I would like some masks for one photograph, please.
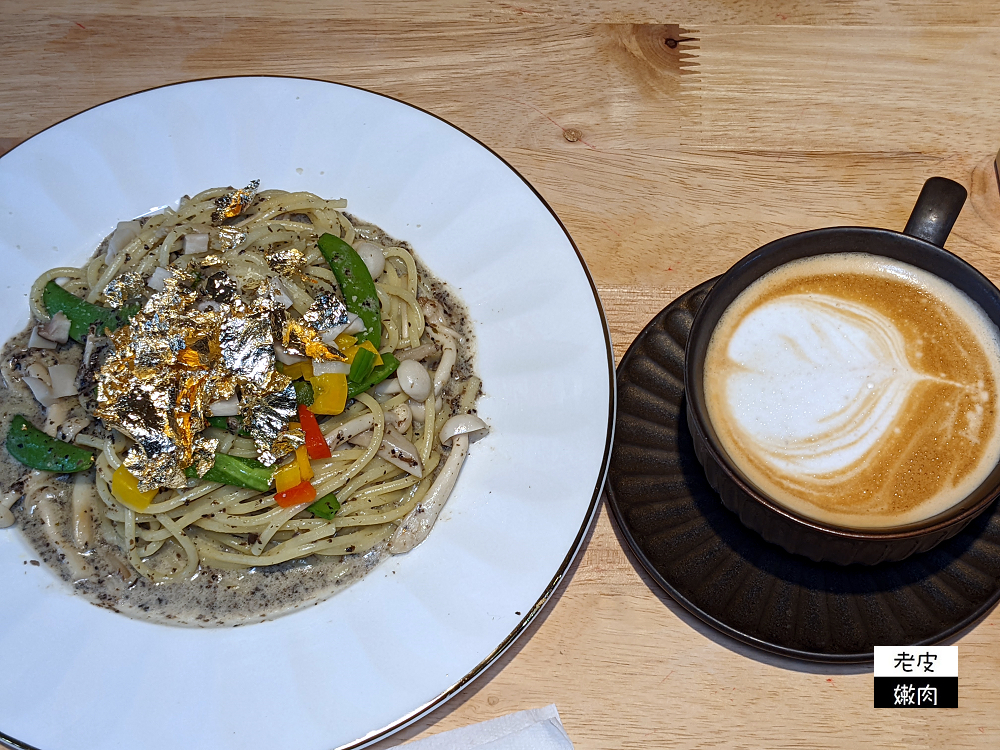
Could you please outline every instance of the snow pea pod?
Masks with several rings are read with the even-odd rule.
[[[116,330],[126,324],[135,313],[139,310],[139,306],[127,306],[117,309],[104,307],[92,304],[74,295],[60,286],[54,281],[49,281],[43,289],[43,305],[50,316],[61,310],[71,322],[69,334],[72,339],[82,343],[91,327],[96,324],[97,335],[103,335],[104,329]]]
[[[359,337],[359,341],[367,338],[377,350],[381,343],[381,319],[380,304],[374,282],[368,269],[363,260],[349,244],[335,235],[325,233],[318,240],[319,248],[337,279],[347,309],[360,317],[366,328],[364,335]]]
[[[274,469],[250,458],[229,455],[224,453],[216,453],[214,466],[200,478],[207,481],[257,490],[262,492],[267,491],[273,480]],[[196,469],[192,466],[185,469],[185,475],[190,478],[198,478]]]
[[[399,365],[399,361],[391,354],[384,352],[381,356],[383,360],[383,364],[374,367],[366,378],[360,383],[348,381],[348,398],[355,398],[358,394],[366,391],[372,387],[379,384],[395,372]]]
[[[90,451],[51,437],[33,426],[22,415],[15,415],[12,421],[6,437],[6,447],[10,455],[23,465],[35,469],[60,473],[72,473],[89,469],[93,464],[96,456]]]

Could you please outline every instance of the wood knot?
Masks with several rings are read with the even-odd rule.
[[[563,134],[566,141],[573,143],[581,140],[583,136],[583,132],[578,129],[574,128],[567,128],[569,129],[564,129]]]

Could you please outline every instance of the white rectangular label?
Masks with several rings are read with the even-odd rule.
[[[908,646],[904,647],[886,646],[874,646],[874,677],[922,676],[927,677],[958,677],[958,646]]]

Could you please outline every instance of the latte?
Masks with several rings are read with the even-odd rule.
[[[880,256],[844,252],[797,260],[771,271],[744,290],[725,311],[714,330],[705,359],[704,390],[709,417],[725,452],[750,481],[771,498],[800,515],[849,528],[882,528],[919,521],[940,513],[965,498],[983,482],[1000,460],[1000,409],[996,408],[1000,375],[1000,332],[979,306],[951,284],[921,269]]]

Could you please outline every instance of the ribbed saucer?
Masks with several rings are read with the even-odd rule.
[[[693,316],[713,283],[713,279],[684,294],[659,313],[636,338],[617,368],[618,408],[607,490],[612,512],[633,552],[657,583],[692,614],[734,638],[767,651],[801,659],[834,662],[870,662],[875,645],[923,645],[941,642],[977,622],[1000,600],[1000,508],[993,506],[956,536],[927,552],[899,562],[868,566],[819,563],[789,553],[743,526],[709,486],[697,459],[686,422],[683,384],[685,347]]]

